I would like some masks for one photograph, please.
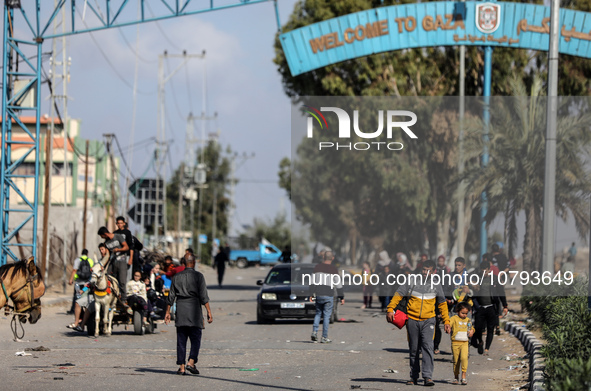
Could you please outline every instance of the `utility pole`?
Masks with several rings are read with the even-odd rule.
[[[201,116],[196,118],[201,121],[201,152],[199,158],[199,163],[196,169],[194,182],[197,183],[199,189],[198,198],[199,203],[198,208],[197,235],[201,235],[201,219],[204,194],[205,190],[208,186],[206,184],[206,174],[207,166],[204,162],[204,158],[206,147],[206,141],[205,130],[207,125],[207,121],[214,120],[217,118],[217,113],[214,113],[214,116],[209,116],[205,115],[206,106],[205,101],[206,92],[204,87],[203,110],[204,110]],[[201,243],[198,237],[197,250],[197,256],[201,261]],[[193,204],[191,208],[195,208]],[[193,210],[191,212],[193,216]]]
[[[44,191],[43,227],[42,250],[42,262],[40,262],[41,273],[45,276],[47,282],[48,256],[48,236],[49,208],[51,202],[50,197],[50,181],[52,169],[51,149],[50,143],[53,139],[51,129],[47,129],[45,141],[46,142],[45,149],[46,158],[45,159]]]
[[[116,203],[115,180],[115,166],[112,149],[112,139],[115,134],[102,134],[106,139],[105,143],[106,145],[106,150],[108,154],[111,168],[110,188],[111,192],[111,203],[109,219],[111,224],[113,224],[109,226],[112,233],[115,229],[115,207]]]
[[[183,178],[184,193],[183,197],[189,201],[190,205],[189,228],[192,242],[194,239],[194,203],[197,199],[197,193],[195,188],[196,184],[196,180],[195,180],[197,160],[196,155],[196,146],[197,140],[194,135],[194,117],[192,113],[189,113],[187,120],[186,134],[185,139],[185,156]]]
[[[49,154],[53,155],[53,135],[55,128],[55,115],[57,108],[57,101],[61,99],[62,107],[62,113],[61,113],[63,137],[63,168],[64,196],[63,205],[65,214],[68,206],[68,156],[68,105],[67,84],[69,81],[69,68],[71,61],[67,56],[66,36],[61,37],[53,39],[52,56],[50,60],[51,66],[51,75],[52,93],[50,97],[51,113],[51,126],[50,149]],[[63,243],[63,273],[62,280],[64,294],[66,290],[67,276],[66,272],[68,261],[68,232],[67,225],[64,225],[64,231],[62,235]],[[60,18],[56,18],[53,25],[54,33],[61,29],[62,34],[66,32],[66,18],[65,9],[63,6],[60,13]],[[56,89],[59,84],[61,84],[61,95],[56,94]],[[61,43],[61,61],[57,60],[59,54],[58,51]],[[50,208],[51,200],[51,194],[49,194],[49,201],[45,207]],[[56,72],[58,66],[61,66],[61,75]],[[58,6],[59,0],[54,0],[54,6]],[[49,247],[46,250],[46,256],[49,257]],[[48,277],[48,267],[45,271],[45,276]],[[47,247],[50,245],[46,238],[45,239]],[[57,81],[60,79],[61,83]]]
[[[156,214],[158,215],[158,208],[162,207],[163,223],[163,235],[165,235],[167,230],[166,195],[165,177],[166,155],[168,148],[166,141],[165,112],[165,84],[192,58],[205,58],[205,51],[198,55],[191,55],[184,52],[180,55],[168,54],[166,50],[163,55],[159,55],[158,82],[158,100],[157,123],[158,127],[157,138],[157,157],[156,164],[157,180],[156,184],[157,192],[161,185],[163,189],[162,200],[158,200],[156,204]],[[164,73],[164,59],[168,58],[182,58],[183,60],[180,65],[176,68],[166,77]],[[159,224],[157,216],[155,223],[155,232],[156,242],[159,243]]]
[[[217,191],[218,183],[217,178],[218,177],[214,178],[213,187],[213,203],[212,224],[212,247],[216,238],[217,222]]]
[[[83,220],[83,233],[82,248],[85,249],[86,247],[87,220],[87,211],[88,191],[88,187],[89,153],[89,140],[86,140],[85,160],[84,165],[85,163],[85,173],[84,196]]]
[[[137,190],[142,193],[141,194],[141,213],[140,217],[141,233],[142,242],[144,241],[145,237],[144,238],[145,226],[145,216],[146,212],[145,205],[145,189],[140,188]]]
[[[67,145],[65,141],[65,128],[67,120],[67,83],[69,80],[69,74],[68,67],[71,61],[67,59],[66,48],[66,36],[52,39],[52,55],[50,59],[50,76],[51,82],[50,97],[50,126],[47,132],[46,141],[46,155],[44,193],[44,223],[42,235],[42,244],[41,267],[45,279],[47,282],[48,276],[50,249],[50,241],[48,240],[49,230],[49,217],[51,206],[51,185],[53,161],[53,137],[55,133],[55,120],[58,101],[61,100],[63,109],[62,126],[64,130],[64,167],[67,167],[66,162],[66,152]],[[63,8],[58,17],[54,18],[53,29],[54,35],[58,33],[61,27],[62,34],[66,31],[65,16],[65,8]],[[64,242],[63,251],[63,263],[65,268],[67,260],[66,256],[67,238],[65,231],[63,237]],[[60,77],[62,82],[61,94],[57,93]],[[61,50],[62,61],[56,61]],[[62,70],[60,75],[57,69],[61,64]],[[54,0],[54,6],[58,6],[59,0]],[[65,176],[64,178],[64,188],[67,186]],[[67,176],[67,171],[63,173]]]
[[[184,177],[184,163],[181,163],[179,174],[178,202],[177,223],[177,255],[179,255],[181,250],[180,249],[182,224],[182,213],[183,199],[184,183],[183,185]]]
[[[197,223],[197,256],[200,261],[201,259],[201,241],[199,237],[201,234],[201,225],[202,203],[203,201],[205,188],[207,188],[206,181],[206,166],[203,162],[197,165],[197,175],[196,173],[197,181],[196,179],[197,187],[200,189],[198,197],[199,205]],[[203,159],[204,149],[201,152],[201,162]]]

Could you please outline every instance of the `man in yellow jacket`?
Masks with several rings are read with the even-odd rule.
[[[435,264],[432,260],[424,261],[420,275],[409,275],[405,283],[399,287],[387,308],[387,318],[389,322],[393,322],[395,309],[404,297],[408,295],[408,304],[406,310],[408,316],[407,325],[407,333],[409,345],[410,367],[410,375],[411,379],[407,384],[418,384],[419,373],[421,369],[419,355],[422,351],[422,374],[425,386],[435,386],[432,378],[434,362],[434,345],[433,340],[434,336],[436,319],[435,308],[439,308],[446,333],[450,333],[450,321],[446,299],[441,285],[432,283],[431,277],[435,271]]]

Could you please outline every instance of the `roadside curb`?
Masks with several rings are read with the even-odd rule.
[[[530,382],[529,391],[541,391],[545,390],[544,383],[544,367],[545,369],[544,359],[541,353],[542,342],[535,337],[532,332],[527,329],[523,323],[510,321],[505,323],[504,329],[521,341],[522,344],[529,357],[529,380]]]

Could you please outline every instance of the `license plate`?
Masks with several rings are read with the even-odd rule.
[[[305,308],[305,303],[281,303],[281,308]]]

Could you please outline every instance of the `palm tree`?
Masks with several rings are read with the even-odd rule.
[[[491,99],[490,151],[490,163],[485,169],[475,165],[466,171],[465,179],[471,191],[480,194],[484,189],[487,193],[489,205],[487,221],[492,221],[498,213],[504,213],[510,250],[514,247],[517,238],[516,215],[524,210],[526,218],[524,239],[523,268],[529,271],[538,269],[541,263],[542,220],[544,185],[546,110],[546,102],[543,81],[536,75],[528,92],[523,80],[514,77],[510,82],[512,97]],[[591,176],[585,170],[591,139],[591,115],[584,105],[578,105],[574,98],[562,98],[559,103],[559,116],[557,120],[557,153],[556,204],[557,216],[566,220],[569,212],[573,215],[579,236],[585,237],[589,230],[588,200],[591,192]],[[481,122],[472,127],[467,148],[472,158],[476,158],[482,151],[482,141]]]

